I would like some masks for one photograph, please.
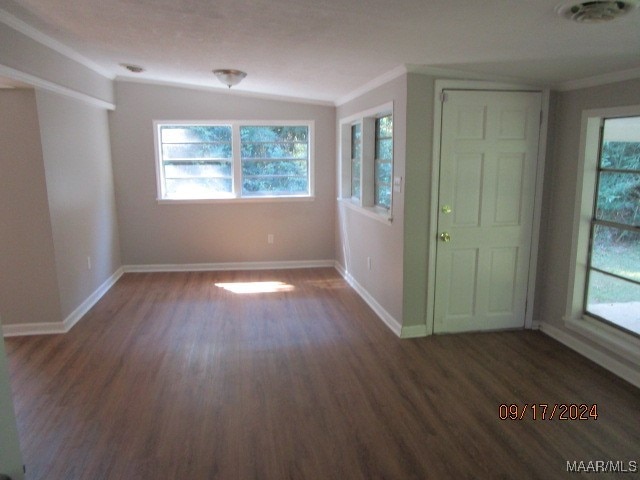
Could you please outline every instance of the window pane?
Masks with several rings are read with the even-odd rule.
[[[307,161],[244,161],[242,164],[242,169],[243,175],[253,176],[268,175],[287,175],[302,176],[306,177],[307,173]]]
[[[189,159],[205,159],[209,158],[222,159],[230,159],[232,155],[232,148],[230,143],[192,143],[190,144],[164,144],[162,147],[162,155],[165,160],[178,159],[184,158]]]
[[[184,199],[190,199],[213,198],[217,195],[231,192],[232,186],[231,178],[202,178],[200,179],[166,179],[165,184],[167,198]]]
[[[606,169],[640,170],[640,139],[637,143],[631,142],[619,142],[607,141],[603,142],[601,161],[600,166]]]
[[[222,177],[231,177],[231,162],[206,162],[171,163],[167,162],[165,165],[165,179],[174,178]]]
[[[245,176],[243,179],[243,195],[248,196],[295,195],[304,195],[308,194],[308,186],[307,177],[282,176],[271,176],[249,177]]]
[[[356,198],[360,198],[361,191],[360,187],[361,181],[361,162],[360,158],[353,158],[351,164],[351,195]]]
[[[390,139],[384,139],[376,141],[376,158],[390,160],[393,158],[393,140],[389,138]]]
[[[201,125],[199,126],[175,125],[160,126],[161,134],[161,143],[190,143],[213,142],[231,142],[231,126],[211,126]]]
[[[629,225],[640,226],[640,174],[632,173],[615,173],[603,171],[599,175],[596,218],[602,220],[606,220]]]
[[[640,334],[640,300],[640,285],[591,270],[590,275],[587,305],[586,310],[591,313],[633,332]]]
[[[307,126],[240,126],[243,185],[242,194],[248,196],[309,195],[308,175],[309,171],[308,161],[309,157],[309,130]]]
[[[376,160],[375,169],[376,179],[376,183],[382,183],[389,184],[391,183],[392,165],[390,162],[384,161]]]
[[[352,125],[351,130],[351,159],[361,159],[361,124],[355,124],[357,125]]]
[[[374,182],[374,201],[375,205],[389,209],[391,204],[391,185],[393,150],[393,130],[392,115],[387,116],[376,119],[375,134],[375,145]]]
[[[297,142],[308,143],[308,126],[242,126],[240,130],[242,142]]]
[[[391,190],[390,186],[382,185],[377,185],[375,192],[375,204],[382,207],[389,209],[391,204]]]
[[[376,126],[377,136],[382,137],[392,137],[393,131],[393,124],[392,117],[393,116],[389,115],[384,117],[378,118],[376,121]]]
[[[596,225],[593,239],[591,265],[596,268],[633,280],[640,282],[640,233],[600,225]]]
[[[292,142],[288,143],[284,142],[246,142],[242,144],[242,159],[266,158],[273,159],[307,159],[308,155],[308,147],[306,143]]]

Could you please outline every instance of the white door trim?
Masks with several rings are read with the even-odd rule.
[[[541,219],[543,179],[546,156],[550,90],[523,84],[514,84],[478,81],[454,80],[436,80],[434,96],[434,127],[432,159],[429,234],[427,244],[428,253],[427,268],[427,297],[425,317],[427,334],[434,334],[434,320],[437,234],[438,230],[438,209],[440,158],[442,123],[442,106],[441,95],[443,91],[452,89],[463,90],[523,91],[542,92],[542,118],[540,129],[535,187],[534,211],[532,228],[531,251],[529,263],[529,275],[527,291],[527,307],[525,319],[525,329],[538,328],[537,322],[534,322],[533,313]]]

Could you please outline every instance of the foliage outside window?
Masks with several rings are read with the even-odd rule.
[[[157,166],[158,170],[159,198],[165,200],[199,200],[232,198],[307,197],[312,195],[311,162],[311,124],[292,125],[254,124],[235,122],[215,124],[158,123],[156,130],[158,149]]]
[[[586,304],[587,313],[640,335],[640,243],[640,117],[605,119],[600,150],[594,211],[591,223],[591,235]]]
[[[391,207],[392,175],[393,147],[393,122],[391,114],[376,119],[375,126],[375,152],[374,175],[374,185],[375,205],[387,209]]]
[[[361,123],[351,125],[351,196],[356,199],[360,199],[361,193],[361,171],[362,149],[361,138],[362,140],[362,127]]]

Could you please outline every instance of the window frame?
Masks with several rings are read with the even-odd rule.
[[[394,119],[394,105],[392,101],[379,106],[339,119],[339,154],[339,176],[340,181],[338,202],[364,215],[389,224],[393,221],[394,182],[395,154],[395,127],[392,131],[392,138],[393,152],[391,162],[391,173],[390,204],[389,209],[375,204],[375,192],[376,120],[389,115]],[[360,185],[361,193],[360,198],[352,196],[352,161],[351,157],[352,147],[352,127],[356,124],[361,124],[361,165],[360,172],[361,178]]]
[[[600,151],[600,129],[603,119],[636,116],[640,115],[640,105],[584,110],[582,114],[576,192],[572,233],[572,240],[569,271],[569,281],[564,321],[567,328],[610,350],[640,364],[640,339],[631,333],[621,329],[599,319],[585,311],[585,300],[587,285],[587,275],[590,247],[591,223],[596,195],[597,170]]]
[[[252,202],[280,202],[313,201],[315,197],[315,121],[311,120],[153,120],[153,126],[155,157],[154,161],[156,176],[156,201],[160,204],[186,204]],[[231,159],[232,177],[232,192],[200,198],[173,198],[165,196],[165,184],[164,161],[161,154],[162,150],[161,127],[170,125],[199,126],[231,126],[231,133],[232,155]],[[308,131],[308,149],[307,168],[308,194],[242,196],[242,148],[240,132],[240,127],[251,127],[253,126],[306,127]]]
[[[619,230],[623,230],[640,233],[640,227],[621,223],[611,220],[600,219],[597,215],[598,205],[598,201],[601,185],[602,173],[612,173],[634,175],[640,174],[640,170],[626,170],[614,169],[602,166],[602,157],[604,146],[604,130],[606,121],[618,118],[628,118],[630,117],[600,117],[598,149],[596,171],[596,175],[593,198],[593,204],[590,221],[589,251],[587,260],[586,275],[583,304],[585,315],[594,318],[637,337],[640,337],[640,334],[630,331],[619,325],[614,321],[603,317],[589,310],[588,298],[592,272],[598,272],[604,275],[632,283],[639,284],[639,282],[618,275],[604,270],[593,265],[593,255],[595,236],[597,227],[613,228]],[[640,117],[640,115],[631,117]]]

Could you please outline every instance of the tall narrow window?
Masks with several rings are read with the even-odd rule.
[[[362,152],[362,125],[359,123],[351,126],[351,196],[356,199],[360,199],[361,195],[361,174]]]
[[[375,153],[374,176],[374,201],[375,205],[389,210],[391,206],[392,176],[393,154],[393,122],[391,114],[376,119],[375,126]]]
[[[159,127],[162,187],[163,197],[179,199],[210,198],[232,193],[232,127],[228,125],[162,125]]]
[[[594,210],[591,226],[591,236],[585,312],[640,336],[640,257],[640,117],[621,118],[605,119],[602,132]]]

